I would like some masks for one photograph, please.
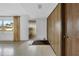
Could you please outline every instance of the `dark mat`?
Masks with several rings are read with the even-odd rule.
[[[32,45],[50,45],[48,41],[49,40],[37,40],[33,42]]]

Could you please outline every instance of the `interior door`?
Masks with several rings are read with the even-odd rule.
[[[66,11],[65,9],[65,20],[66,24],[65,28],[66,26],[65,39],[65,54],[69,56],[70,55],[74,56],[72,55],[76,56],[79,55],[79,4],[66,4],[65,7]]]

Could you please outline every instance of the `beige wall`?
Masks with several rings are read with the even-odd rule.
[[[61,9],[61,5],[59,4],[58,4],[54,11],[50,14],[47,21],[49,22],[47,23],[48,29],[47,27],[48,31],[47,29],[48,33],[47,36],[48,34],[48,39],[53,49],[56,54],[57,55],[61,55],[61,16],[60,18],[61,14],[61,11],[60,13]]]

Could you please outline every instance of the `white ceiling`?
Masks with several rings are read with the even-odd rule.
[[[35,3],[0,3],[0,16],[18,16],[27,15],[31,18],[35,18],[46,17],[53,11],[57,4],[58,3],[39,3],[41,4]],[[40,5],[41,5],[41,6],[40,7]],[[38,7],[39,7],[39,8],[38,9]]]

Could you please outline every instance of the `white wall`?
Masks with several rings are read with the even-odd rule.
[[[36,39],[39,40],[43,40],[45,37],[47,40],[47,19],[45,18],[39,18],[35,19],[36,21],[36,31],[37,29],[36,34],[37,32]],[[21,16],[20,19],[20,40],[29,40],[29,28],[28,30],[29,22],[28,24],[29,17],[27,16]],[[0,41],[5,41],[10,40],[8,41],[13,41],[13,36],[14,38],[13,33],[14,32],[0,32]],[[5,38],[5,39],[4,40],[4,38]]]
[[[13,41],[14,37],[12,30],[11,32],[6,32],[8,31],[4,32],[1,32],[0,30],[0,41]]]
[[[47,40],[47,18],[37,18],[33,20],[36,20],[36,40],[43,40],[45,37]],[[21,16],[20,21],[20,39],[23,40],[29,40],[29,28],[28,30],[29,26],[29,22],[28,24],[29,18],[30,17],[25,16]]]
[[[21,16],[20,19],[20,40],[28,40],[28,23],[29,17],[27,16]]]
[[[43,40],[45,37],[47,40],[47,18],[37,18],[36,21],[37,26],[36,24],[37,32],[37,39],[39,40]]]
[[[36,20],[36,39],[39,40],[43,40],[45,37],[47,40],[47,18],[37,18],[33,20]],[[23,40],[29,40],[29,22],[27,22],[31,19],[27,16],[21,16],[20,19],[20,39]]]

